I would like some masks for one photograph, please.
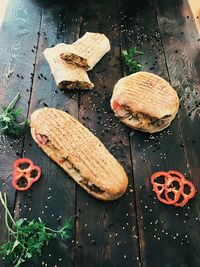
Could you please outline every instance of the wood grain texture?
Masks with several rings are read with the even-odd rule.
[[[106,203],[97,200],[78,187],[71,178],[45,155],[33,141],[29,132],[19,140],[0,136],[0,190],[8,192],[9,206],[12,211],[15,202],[15,218],[24,217],[30,219],[40,217],[52,228],[59,228],[66,218],[73,217],[74,229],[71,237],[63,242],[56,240],[43,250],[42,255],[35,261],[27,263],[25,267],[39,266],[62,267],[119,267],[123,266],[166,267],[200,267],[200,243],[198,235],[200,218],[199,196],[200,136],[199,109],[200,105],[199,68],[199,37],[190,8],[186,0],[147,1],[143,0],[121,0],[115,1],[99,0],[95,1],[83,0],[68,1],[58,0],[12,0],[7,8],[0,32],[0,54],[1,58],[0,73],[0,106],[7,104],[20,91],[22,96],[18,105],[24,108],[24,117],[40,107],[48,106],[65,110],[78,119],[98,137],[125,168],[129,178],[129,185],[126,195],[117,201]],[[131,130],[121,124],[112,111],[109,103],[114,85],[122,76],[127,75],[128,71],[121,58],[121,50],[135,46],[146,54],[137,58],[145,70],[157,74],[169,81],[177,91],[181,99],[181,106],[177,117],[170,127],[161,133],[151,135]],[[65,92],[57,88],[49,67],[42,54],[43,50],[60,42],[71,43],[87,31],[104,33],[111,41],[111,51],[88,73],[95,86],[94,90],[80,93],[76,91]],[[196,197],[183,208],[168,207],[158,202],[149,181],[151,175],[154,171],[176,169],[184,173],[195,185],[197,189]],[[17,194],[15,200],[15,192],[11,186],[12,162],[22,155],[30,158],[43,169],[43,176],[29,191]],[[6,231],[2,206],[0,206],[0,244],[6,240]],[[0,267],[7,265],[0,259]]]
[[[180,122],[184,143],[184,148],[187,158],[190,178],[194,183],[198,193],[199,191],[199,179],[200,177],[199,172],[200,160],[199,156],[200,152],[200,139],[199,135],[200,125],[199,119],[200,91],[199,83],[200,79],[199,68],[199,57],[200,39],[195,27],[193,17],[187,1],[177,1],[172,9],[170,5],[171,1],[168,1],[168,5],[166,7],[166,3],[155,1],[156,9],[158,16],[158,21],[161,32],[167,65],[169,72],[171,83],[179,92],[181,99],[181,108],[179,112]],[[192,260],[191,266],[199,266],[200,262],[199,253],[198,255],[199,247],[198,240],[196,235],[196,231],[199,231],[199,224],[194,226],[188,237],[190,240],[190,246],[193,247]],[[197,193],[195,204],[198,215],[195,219],[199,223],[199,196]],[[171,27],[175,20],[178,27]]]
[[[110,100],[112,91],[115,83],[122,75],[121,69],[120,52],[119,27],[117,19],[117,7],[115,3],[106,1],[95,1],[91,6],[90,1],[84,1],[83,10],[83,18],[81,30],[81,36],[87,31],[103,33],[111,40],[111,52],[106,55],[94,68],[89,74],[95,85],[93,91],[80,94],[80,103],[79,120],[93,132],[105,145],[116,158],[121,162],[127,173],[129,178],[129,184],[127,192],[122,198],[114,202],[104,203],[94,199],[77,187],[77,229],[76,240],[77,244],[76,249],[76,257],[75,266],[85,267],[100,266],[140,266],[140,261],[138,247],[138,237],[136,221],[136,212],[134,204],[134,197],[133,180],[131,166],[129,139],[127,129],[115,118],[110,106]]]
[[[29,116],[35,110],[47,106],[58,108],[67,111],[76,118],[78,111],[78,96],[77,92],[64,92],[57,88],[49,67],[43,55],[43,51],[46,47],[50,47],[58,43],[63,42],[72,43],[76,38],[79,33],[80,15],[78,7],[80,1],[67,2],[63,4],[63,2],[45,1],[43,6],[39,43],[35,68],[33,76],[33,87],[30,105]],[[67,174],[52,161],[48,157],[35,143],[32,138],[29,132],[25,135],[24,152],[24,156],[32,159],[34,163],[40,166],[43,174],[40,181],[31,189],[26,193],[18,193],[16,201],[16,213],[21,217],[25,217],[29,220],[39,217],[45,221],[50,228],[57,229],[64,223],[65,219],[70,218],[74,221],[75,211],[75,183]],[[73,251],[74,247],[73,232],[70,238],[63,241],[55,240],[50,243],[48,247],[44,248],[42,256],[32,263],[28,263],[24,266],[44,265],[49,266],[72,266],[74,255]]]
[[[181,131],[179,131],[180,122],[177,117],[170,127],[160,133],[151,135],[133,131],[131,133],[131,145],[136,196],[137,210],[139,225],[139,236],[142,262],[143,266],[153,266],[157,267],[164,266],[194,266],[198,260],[197,253],[199,245],[199,241],[191,227],[193,225],[198,228],[198,218],[194,201],[191,201],[188,206],[180,209],[169,207],[158,202],[152,190],[150,179],[151,174],[157,171],[175,169],[188,175],[187,162],[184,151]],[[160,35],[153,4],[149,1],[131,1],[121,1],[121,15],[123,28],[122,29],[122,49],[135,46],[146,54],[138,59],[141,63],[144,70],[155,73],[168,80],[168,72],[166,66]],[[190,258],[191,264],[188,260],[188,255],[194,255],[194,258]],[[169,9],[166,5],[163,9]]]
[[[39,29],[40,25],[41,12],[40,8],[34,5],[32,1],[14,0],[8,4],[0,30],[0,54],[1,58],[0,73],[0,107],[7,105],[19,91],[21,93],[21,97],[17,105],[23,108],[23,119],[26,118],[28,109],[30,93],[32,82],[30,78],[33,70],[36,54],[35,52],[37,47],[38,37],[37,33]],[[11,209],[13,208],[15,199],[15,190],[11,187],[12,171],[12,167],[13,161],[21,156],[23,142],[23,138],[18,139],[1,135],[0,138],[0,175],[1,179],[0,184],[0,191],[7,192],[9,205]],[[0,222],[1,226],[0,243],[6,242],[6,234],[4,222],[4,216],[2,206],[0,206]],[[0,259],[0,266],[4,266],[4,264]],[[32,17],[28,16],[31,12]]]

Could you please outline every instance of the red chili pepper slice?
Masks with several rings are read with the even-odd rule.
[[[16,160],[13,165],[14,169],[12,183],[13,187],[17,190],[22,191],[28,190],[34,182],[35,182],[39,179],[41,175],[41,171],[40,167],[34,165],[32,161],[30,159],[26,158],[21,158],[17,160]],[[21,179],[26,180],[27,185],[25,187],[21,187],[18,185],[20,180],[23,180]],[[25,168],[21,167],[26,164]]]
[[[195,188],[193,184],[189,181],[185,179],[184,175],[177,171],[171,170],[173,171],[165,172],[158,172],[154,173],[151,177],[151,182],[153,186],[153,188],[156,194],[158,199],[163,203],[168,205],[181,206],[181,207],[185,205],[188,201],[190,199],[195,196]],[[184,193],[184,186],[187,185],[190,187],[190,193],[188,194]],[[163,176],[164,178],[164,183],[159,183],[155,181],[155,180],[160,177]],[[173,183],[173,182],[177,182],[179,184],[179,188],[177,190]],[[173,200],[169,197],[169,193],[173,193],[174,194],[174,198]],[[182,195],[183,199],[179,204],[178,202],[180,198]],[[164,199],[161,195],[164,193]]]
[[[113,110],[117,110],[120,106],[120,105],[115,99],[113,102]]]

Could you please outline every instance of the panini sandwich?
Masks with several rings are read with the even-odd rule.
[[[148,132],[152,133],[161,131],[170,125],[171,121],[174,119],[179,107],[179,100],[178,96],[176,92],[167,81],[160,77],[154,74],[146,72],[138,72],[123,78],[118,81],[114,88],[113,93],[111,100],[111,107],[115,113],[120,119],[123,123],[132,128],[141,131]]]
[[[83,36],[71,45],[67,45],[65,50],[61,54],[61,58],[70,63],[76,64],[77,66],[82,67],[87,70],[91,70],[110,49],[110,44],[108,38],[103,34],[98,33],[86,32]]]
[[[94,85],[90,80],[86,72],[83,68],[76,66],[78,65],[71,64],[62,59],[60,56],[61,53],[66,50],[66,47],[71,45],[63,44],[65,43],[61,43],[51,48],[46,48],[43,53],[46,59],[49,64],[52,74],[53,75],[57,85],[63,89],[91,89],[95,86]]]
[[[67,113],[53,108],[44,108],[36,111],[31,115],[31,133],[34,140],[47,155],[61,167],[84,189],[90,194],[99,199],[104,200],[113,200],[118,198],[123,195],[126,190],[128,182],[127,176],[123,168],[113,156],[108,151],[98,138],[93,135],[90,131],[74,118]]]

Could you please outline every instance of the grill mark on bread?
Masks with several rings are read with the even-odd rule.
[[[150,100],[154,100],[152,101],[158,103],[159,106],[164,104],[165,106],[170,105],[171,105],[172,97],[168,96],[168,98],[166,98],[166,91],[162,89],[166,89],[164,88],[166,87],[161,84],[159,87],[157,87],[157,92],[153,91],[153,87],[148,87],[149,92],[148,90],[147,92],[146,87],[147,87],[144,83],[144,85],[142,88],[142,83],[138,83],[140,82],[134,84],[137,86],[137,95],[132,89],[132,83],[126,85],[131,87],[129,88],[127,87],[124,91],[123,93],[128,95],[134,100],[138,101],[139,98],[142,102],[140,102],[144,105],[148,103],[145,102],[144,104],[142,100],[145,97],[148,101],[146,102],[150,102]],[[162,101],[163,97],[165,97],[165,101]],[[160,83],[158,81],[157,85]],[[153,92],[153,96],[152,94]],[[156,108],[156,105],[155,106]]]
[[[94,85],[91,82],[86,72],[83,68],[78,67],[74,64],[70,64],[61,58],[60,55],[69,45],[63,44],[59,44],[52,48],[46,48],[43,53],[46,59],[49,64],[50,68],[55,80],[57,85],[63,88],[68,88],[66,84],[70,81],[70,87],[71,89],[75,88],[77,82],[81,83],[81,88],[84,89],[89,88],[87,89],[92,89]]]
[[[68,173],[70,175],[72,175],[71,171],[76,172],[76,176],[77,174],[80,179],[76,182],[83,184],[82,185],[91,191],[98,194],[103,194],[105,193],[108,194],[108,192],[106,193],[106,191],[97,186],[93,183],[88,180],[88,179],[83,176],[82,176],[80,171],[72,162],[68,160],[68,157],[63,158],[63,162],[61,163],[59,162],[59,158],[57,157],[58,164],[62,165],[61,166],[61,167],[66,168],[65,165],[67,165]],[[59,154],[59,151],[53,144],[49,143],[51,144],[47,146],[52,150],[54,154]]]
[[[92,169],[87,165],[83,158],[80,159],[82,160],[82,161],[85,165],[91,172],[93,175],[96,175],[96,173],[94,173]],[[73,150],[73,154],[76,154],[77,159],[81,158],[80,157],[79,156],[79,152],[78,154],[77,147],[75,151],[75,149],[71,149]],[[58,146],[56,147],[55,147],[59,152],[59,148],[56,148],[60,146],[60,145],[57,144],[59,143],[55,141],[57,140],[55,139],[52,137],[51,137],[54,141],[54,143]],[[69,160],[68,161],[79,171],[80,171],[79,169],[75,164],[75,163]],[[72,152],[70,152],[67,156],[68,159],[69,157]],[[81,150],[80,149],[79,147],[79,151],[80,150],[82,154],[83,154]],[[68,147],[65,147],[65,149],[68,149]],[[64,154],[63,156],[65,157]],[[62,145],[61,147],[63,147]]]
[[[154,74],[145,72],[138,72],[136,73],[123,78],[118,81],[114,88],[113,93],[111,100],[111,107],[113,108],[114,101],[117,101],[121,107],[114,110],[117,116],[125,123],[129,126],[135,129],[140,129],[140,131],[142,126],[144,131],[148,131],[148,127],[147,123],[146,118],[139,121],[143,123],[136,123],[138,122],[133,120],[129,122],[126,120],[132,115],[129,113],[140,115],[142,116],[146,114],[149,118],[149,124],[151,119],[157,119],[161,120],[156,122],[158,126],[160,124],[163,129],[167,127],[171,122],[174,118],[178,110],[179,102],[178,96],[175,90],[171,87],[169,83],[160,77]],[[163,122],[163,117],[169,115],[167,122]],[[154,132],[153,126],[150,132]]]
[[[94,56],[95,55],[98,54],[98,49],[99,49],[105,44],[102,44],[102,41],[105,37],[101,35],[95,35],[93,39],[89,42],[87,41],[91,39],[90,35],[89,37],[88,35],[84,40],[80,39],[76,41],[73,45],[74,47],[79,49],[80,55],[81,53],[83,57],[85,57],[92,52]],[[95,42],[95,48],[93,47],[94,45],[94,40]]]
[[[102,159],[102,161],[98,161],[98,158],[94,156],[93,155],[92,153],[93,159],[97,164],[97,166],[99,165],[100,167],[105,168],[105,165],[109,170],[111,172],[113,172],[112,167],[111,169],[110,164],[106,164],[108,163]],[[88,148],[88,143],[85,142],[84,145],[84,149],[83,151],[80,147],[78,148],[81,152],[86,158],[88,161],[89,163],[91,159],[92,158],[88,158],[87,155],[89,155],[91,151],[87,149],[87,152],[85,148]],[[91,170],[94,175],[97,175],[98,174],[98,170],[96,170],[96,168],[91,169],[90,165],[89,167],[85,162],[85,164],[88,168],[89,169]],[[77,130],[79,133],[81,137],[82,134],[79,129],[81,127],[77,127],[76,131]],[[96,149],[96,145],[92,144],[92,148],[93,147],[95,151]],[[106,169],[104,169],[104,170],[107,176],[108,174],[109,176],[109,172],[106,172]],[[84,132],[86,128],[81,125],[82,126],[82,130],[84,130]],[[82,139],[82,141],[84,141],[87,139]],[[65,119],[63,116],[63,120],[65,121]],[[77,126],[76,122],[74,122],[76,126]],[[61,116],[63,115],[61,114],[60,114]],[[98,142],[100,141],[98,140],[97,140]],[[104,165],[101,164],[104,163]],[[94,172],[95,170],[95,174]]]
[[[39,134],[44,134],[48,136],[52,146],[49,146],[40,144],[41,148],[69,174],[76,181],[87,191],[94,196],[103,200],[111,200],[120,197],[126,190],[128,181],[127,177],[122,167],[112,155],[107,150],[98,139],[86,128],[68,114],[55,109],[43,108],[42,112],[38,111],[31,115],[31,133],[35,137],[33,129],[37,129]],[[80,146],[84,148],[84,144],[88,147],[90,143],[99,145],[92,153],[87,153],[88,150],[83,153],[80,150],[80,165],[73,165],[73,172],[69,171],[69,166],[66,165],[68,159],[68,165],[75,163],[73,158],[69,153],[73,149],[77,150]],[[90,164],[94,172],[91,172],[85,164],[85,157],[91,154],[94,157],[99,158],[100,162],[96,162],[93,158],[88,160],[88,156],[86,159],[86,164]],[[77,127],[80,132],[78,135],[82,132],[83,138],[81,141],[77,138],[73,139],[73,134],[77,134]],[[59,144],[59,138],[64,132],[64,136],[62,142],[64,144]],[[86,182],[84,179],[88,179],[88,185]],[[88,144],[84,138],[86,138],[89,142]],[[74,152],[72,156],[77,156]],[[104,157],[106,160],[101,162]],[[74,147],[73,141],[76,143]],[[61,159],[62,163],[58,161]],[[66,123],[62,122],[66,120]],[[102,163],[100,167],[99,163]],[[78,171],[80,166],[80,172]],[[95,177],[95,173],[98,175]],[[72,129],[70,129],[70,124]],[[72,139],[70,136],[71,133]]]
[[[75,151],[71,146],[71,148],[70,150],[68,145],[68,147],[64,147],[64,146],[59,144],[55,138],[51,135],[51,140],[48,145],[49,147],[50,145],[51,149],[56,150],[60,152],[60,154],[62,154],[59,149],[60,148],[62,148],[64,151],[65,149],[70,151],[69,154],[67,155],[61,155],[65,160],[66,161],[71,164],[73,169],[76,171],[80,172],[79,168],[75,165],[75,163],[69,160],[69,157],[72,152],[71,151],[73,151],[73,154],[76,154],[76,157],[79,158],[79,155],[76,149]],[[96,173],[93,173],[93,172],[85,162],[86,161],[83,161],[83,158],[82,160],[89,170],[90,170],[93,175],[96,175]]]
[[[72,64],[76,64],[80,66],[85,67],[86,70],[89,70],[93,68],[96,64],[110,49],[110,44],[108,38],[103,34],[96,33],[86,32],[83,36],[74,43],[71,45],[66,46],[66,50],[61,53],[61,58]]]
[[[104,173],[104,177],[109,176],[109,172],[106,172],[106,168],[105,167],[109,168],[109,170],[112,174],[113,172],[112,168],[111,170],[109,163],[108,165],[106,161],[105,163],[104,161],[105,165],[102,165],[101,162],[97,161],[97,160],[94,156],[93,159],[97,164],[98,167],[98,165],[100,166],[104,169],[105,175]],[[89,163],[91,159],[86,156],[86,155],[90,153],[90,152],[91,151],[87,150],[87,153],[83,153],[85,152],[79,148],[81,147],[76,148],[73,146],[71,146],[71,150],[74,155],[74,151],[79,159],[79,154],[77,151],[77,149],[79,149],[81,153],[85,156],[88,162]],[[81,158],[82,162],[84,162],[85,166],[89,169],[94,176],[97,176],[98,172],[98,169],[95,168],[91,165],[89,165],[87,164],[85,159]],[[57,123],[57,116],[53,111],[51,114],[55,115],[55,117],[52,117],[51,120],[55,120],[53,121]],[[68,131],[69,138],[70,142],[73,138],[73,137]],[[74,126],[78,125],[74,121],[73,119],[69,118],[71,122],[72,122],[76,125]],[[61,136],[62,136],[62,132],[60,131],[60,127],[57,127],[57,131],[59,131]],[[60,144],[56,141],[55,143],[56,143],[59,148]],[[66,119],[64,117],[63,119],[63,123],[65,123]],[[87,148],[87,143],[86,143],[83,145]],[[68,151],[69,149],[70,148],[65,146],[65,147]],[[45,117],[46,121],[47,119],[48,121],[49,117]],[[117,181],[116,180],[120,186],[121,183]],[[62,117],[62,114],[58,114],[61,115]],[[81,140],[84,141],[85,139]],[[81,134],[81,132],[78,133]],[[51,138],[53,138],[52,135]],[[94,146],[93,146],[94,148],[96,147]],[[99,180],[95,181],[98,182],[98,181]],[[59,126],[58,123],[57,125]],[[64,124],[63,127],[64,129]],[[79,126],[78,129],[79,131]],[[83,129],[85,130],[84,127]],[[50,116],[50,114],[48,115]],[[44,115],[43,116],[44,118]]]
[[[148,74],[144,75],[138,72],[136,77],[131,75],[122,79],[118,81],[115,88],[113,93],[115,94],[115,89],[116,87],[116,94],[120,98],[124,99],[123,95],[129,96],[127,103],[131,102],[132,107],[137,106],[139,101],[140,107],[147,108],[153,111],[151,107],[153,106],[154,110],[158,111],[164,107],[166,108],[174,105],[175,100],[178,101],[176,92],[172,89],[169,94],[169,85],[166,81],[161,78],[161,80],[156,79],[156,83],[150,82],[148,80],[152,80],[155,76],[152,77],[152,74]],[[123,90],[119,85],[123,83]],[[132,110],[132,112],[137,112],[137,110]]]

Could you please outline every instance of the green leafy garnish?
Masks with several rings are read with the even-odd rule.
[[[66,221],[60,230],[54,230],[45,226],[47,225],[39,217],[39,221],[33,220],[29,222],[22,218],[16,221],[15,221],[10,212],[8,208],[7,203],[6,193],[3,195],[0,191],[0,200],[5,210],[5,221],[6,225],[9,235],[9,239],[7,242],[0,246],[0,255],[2,255],[4,259],[16,267],[20,267],[25,262],[31,258],[35,256],[41,255],[42,247],[47,245],[51,239],[58,238],[64,239],[70,237],[70,231],[72,228],[72,220],[70,219],[66,220]],[[9,219],[12,224],[12,228],[8,221]]]
[[[18,121],[18,116],[20,116],[21,115],[23,110],[19,108],[14,109],[16,103],[20,97],[20,96],[19,92],[15,97],[10,103],[7,107],[3,107],[2,110],[2,112],[0,114],[0,133],[4,133],[8,135],[14,135],[18,136],[24,133],[26,127],[28,123],[27,119],[21,122]]]
[[[128,52],[127,50],[122,50],[122,54],[124,58],[125,62],[125,64],[129,67],[129,71],[132,72],[136,72],[140,71],[142,67],[135,59],[136,56],[140,55],[144,55],[144,53],[136,50],[135,46],[134,48],[130,48]]]

